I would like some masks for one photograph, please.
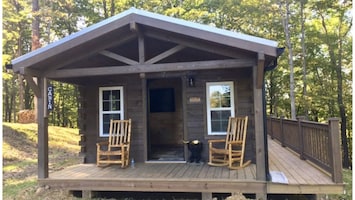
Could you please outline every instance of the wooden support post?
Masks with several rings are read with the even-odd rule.
[[[299,147],[300,159],[305,160],[304,151],[304,134],[302,126],[302,121],[306,119],[306,117],[304,116],[300,116],[297,118],[298,122],[298,126],[299,142]]]
[[[212,193],[207,193],[203,192],[202,194],[201,192],[201,199],[206,200],[212,200]]]
[[[138,47],[139,63],[142,64],[145,62],[145,39],[142,33],[138,33]]]
[[[256,157],[256,179],[260,181],[266,181],[266,164],[265,155],[265,151],[267,151],[267,147],[265,147],[264,139],[265,140],[266,139],[264,136],[263,103],[262,90],[263,89],[258,87],[257,83],[258,71],[257,67],[253,67],[253,79],[254,85],[253,83],[254,97],[254,115],[255,135]],[[266,183],[265,185],[264,192],[256,195],[261,199],[262,199],[266,200],[267,194],[266,187]]]
[[[37,103],[38,107],[37,111],[38,133],[38,178],[41,179],[48,178],[48,125],[47,106],[46,102],[47,88],[47,82],[46,78],[40,77],[36,80],[38,80],[38,85],[40,93],[40,94],[37,98]]]
[[[95,192],[88,190],[83,190],[82,193],[82,198],[85,199],[90,199],[95,198]]]
[[[188,105],[187,101],[188,101],[186,93],[188,89],[187,88],[187,76],[182,76],[181,80],[182,82],[182,93],[183,105],[182,103],[183,109],[183,124],[188,124],[188,114],[187,109]],[[183,140],[188,140],[188,129],[186,125],[182,127],[184,131],[183,134]],[[184,145],[184,156],[185,160],[188,160],[189,155],[188,146],[189,145]]]
[[[333,182],[338,183],[343,183],[342,170],[342,160],[340,142],[339,120],[338,118],[331,118],[327,121],[329,121],[329,136],[330,140],[329,144],[329,148],[332,155],[331,156],[332,177]]]
[[[256,73],[257,73],[256,78],[256,88],[260,89],[261,88],[263,87],[264,81],[264,74],[265,58],[265,54],[262,52],[258,52],[258,63]]]
[[[143,125],[143,145],[144,153],[143,157],[144,161],[147,161],[148,159],[148,146],[147,142],[148,140],[147,135],[148,131],[147,116],[148,116],[147,109],[148,104],[147,103],[148,94],[147,93],[147,82],[146,75],[145,73],[141,73],[140,76],[141,80],[142,94],[142,103]]]

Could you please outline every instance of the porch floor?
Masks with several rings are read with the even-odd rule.
[[[206,164],[164,163],[136,163],[134,168],[121,169],[118,165],[114,165],[102,168],[98,167],[94,164],[81,164],[69,167],[60,171],[50,173],[49,178],[39,180],[40,184],[71,190],[110,191],[135,191],[158,192],[188,192],[229,193],[233,192],[254,193],[262,193],[266,191],[270,194],[274,193],[305,194],[318,194],[343,193],[343,184],[336,184],[332,182],[331,177],[313,166],[306,161],[300,160],[298,156],[287,149],[280,146],[276,141],[269,139],[269,165],[270,171],[282,172],[286,176],[288,183],[280,183],[260,181],[256,180],[256,165],[252,164],[240,170],[230,170],[226,167],[211,167]]]

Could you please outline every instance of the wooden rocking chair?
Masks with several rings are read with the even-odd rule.
[[[123,169],[129,165],[130,139],[131,135],[131,119],[127,120],[111,120],[110,122],[109,137],[108,141],[97,143],[97,166],[105,166],[111,164],[120,164]]]
[[[244,163],[244,159],[246,136],[247,130],[248,116],[243,117],[230,117],[229,119],[226,137],[226,139],[218,140],[208,140],[209,146],[209,165],[214,166],[227,166],[231,169],[239,169],[244,167],[250,164],[252,162],[249,160]],[[216,143],[224,143],[224,149],[220,144],[219,149]],[[239,165],[234,165],[235,161],[239,163]]]

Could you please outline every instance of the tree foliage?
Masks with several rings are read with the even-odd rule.
[[[75,32],[82,28],[98,22],[132,7],[179,18],[274,40],[279,42],[280,47],[290,47],[286,43],[292,44],[292,56],[288,56],[290,48],[286,48],[284,54],[279,58],[278,66],[275,70],[266,73],[267,108],[268,114],[291,117],[291,102],[295,101],[295,116],[304,115],[313,121],[324,122],[331,117],[340,117],[342,125],[343,146],[346,138],[352,138],[352,37],[350,32],[352,25],[352,1],[304,0],[300,1],[290,0],[57,0],[39,1],[41,10],[37,13],[40,18],[41,46],[45,45]],[[3,66],[12,59],[26,53],[31,50],[31,23],[33,16],[31,12],[31,2],[24,0],[3,0]],[[51,115],[50,123],[61,126],[67,126],[76,127],[77,119],[77,87],[62,83],[51,82],[55,88],[55,108]],[[16,121],[15,115],[19,110],[19,100],[18,96],[19,88],[19,77],[3,69],[3,121]],[[25,109],[33,109],[33,94],[24,80],[24,93]],[[289,42],[284,32],[283,19],[283,14],[289,15],[287,29],[289,33]],[[290,94],[290,76],[294,76],[293,99]],[[289,6],[289,12],[285,13],[284,6],[287,2]],[[289,66],[290,60],[294,66],[292,75]]]

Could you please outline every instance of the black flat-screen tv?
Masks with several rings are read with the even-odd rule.
[[[154,113],[159,112],[175,112],[175,95],[174,88],[161,88],[157,89],[151,89],[149,90],[150,102],[150,112]]]

